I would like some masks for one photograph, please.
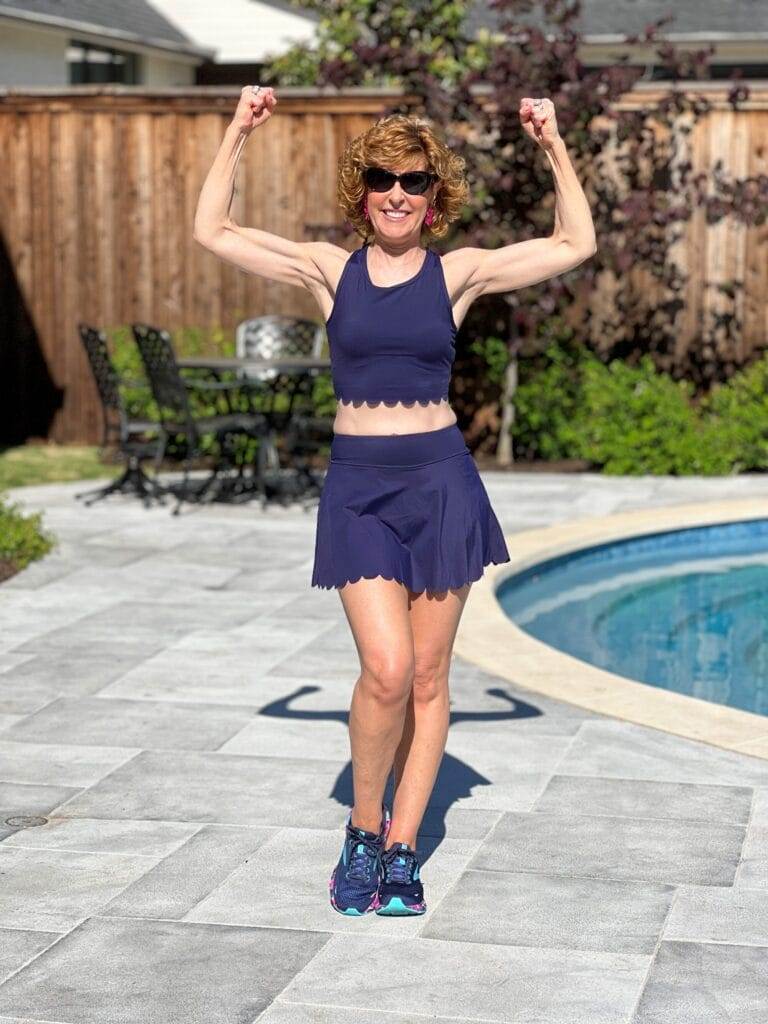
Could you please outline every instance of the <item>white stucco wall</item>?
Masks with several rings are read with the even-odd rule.
[[[113,49],[139,52],[139,84],[150,86],[183,86],[195,84],[195,63],[189,58],[176,58],[157,52],[149,52],[108,39],[58,28],[29,27],[0,18],[0,87],[37,86],[65,86],[70,84],[66,57],[67,47],[71,38],[81,38]]]
[[[0,86],[39,85],[68,85],[68,75],[65,56],[68,36],[60,31],[53,31],[17,25],[0,20]]]

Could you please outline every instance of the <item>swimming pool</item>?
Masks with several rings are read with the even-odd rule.
[[[502,581],[496,595],[505,614],[520,628],[549,645],[600,668],[654,686],[768,716],[768,519],[756,519],[660,532],[594,546],[539,563]]]

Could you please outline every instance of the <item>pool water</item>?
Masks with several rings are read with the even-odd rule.
[[[768,714],[768,520],[762,519],[664,532],[601,545],[545,561],[505,580],[496,594],[504,611],[518,626],[545,643],[600,668],[665,689],[760,714]]]

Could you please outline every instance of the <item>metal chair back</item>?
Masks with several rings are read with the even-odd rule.
[[[315,320],[278,314],[269,314],[249,319],[239,324],[235,335],[237,356],[242,359],[250,358],[261,359],[278,358],[283,356],[320,358],[327,338],[323,324]],[[239,375],[264,381],[273,380],[279,371],[272,368],[260,368],[255,364],[239,371]]]
[[[141,323],[133,323],[132,329],[141,357],[153,396],[159,409],[161,421],[165,427],[171,422],[195,434],[194,422],[187,388],[178,365],[170,334],[165,330]]]
[[[117,430],[121,439],[125,436],[125,428],[127,415],[119,390],[119,377],[110,356],[106,336],[104,332],[81,321],[78,325],[78,330],[90,367],[104,413],[104,444],[108,443],[110,433]],[[115,425],[115,415],[118,421]]]

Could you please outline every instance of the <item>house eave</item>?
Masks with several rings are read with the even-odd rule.
[[[215,59],[216,49],[198,47],[193,44],[186,44],[145,36],[74,19],[64,18],[5,7],[0,2],[0,18],[28,25],[33,25],[43,28],[57,28],[88,35],[177,56],[181,58]]]

